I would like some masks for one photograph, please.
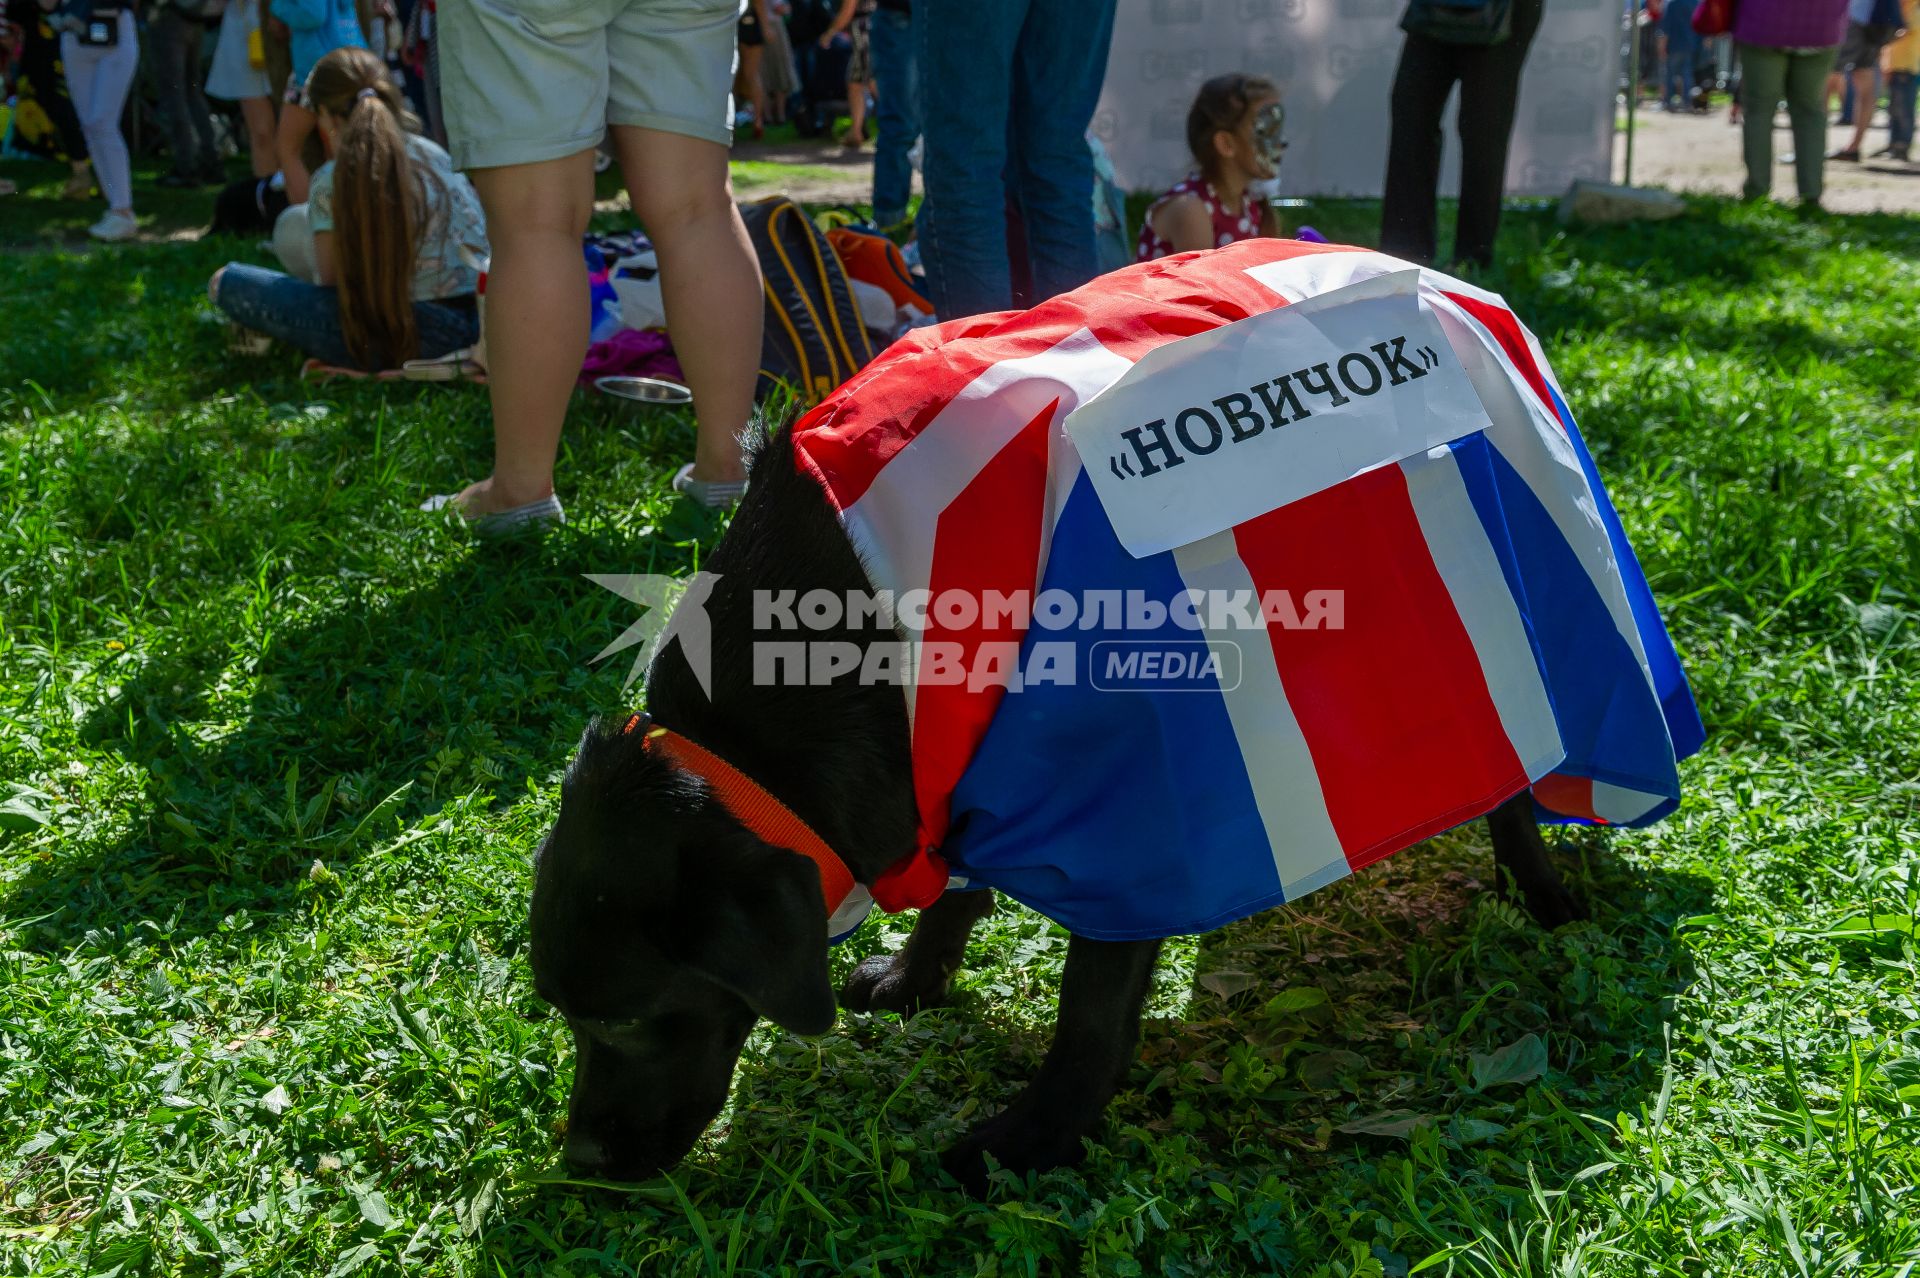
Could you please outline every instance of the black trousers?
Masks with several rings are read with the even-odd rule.
[[[201,56],[207,25],[182,14],[176,7],[164,4],[156,9],[147,26],[147,53],[159,102],[167,126],[174,171],[186,175],[201,176],[220,164],[208,104],[203,92],[204,74]]]
[[[1488,46],[1450,44],[1411,32],[1406,36],[1391,94],[1391,132],[1382,213],[1381,249],[1422,264],[1434,261],[1437,249],[1437,194],[1442,152],[1441,115],[1456,82],[1461,92],[1457,124],[1461,148],[1460,200],[1453,255],[1454,261],[1490,265],[1499,221],[1506,165],[1522,67],[1542,14],[1543,0],[1513,0],[1512,33],[1504,43]]]

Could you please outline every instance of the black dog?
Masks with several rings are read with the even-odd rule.
[[[757,1016],[804,1035],[826,1031],[835,1016],[822,881],[814,861],[760,839],[729,813],[706,784],[649,747],[633,724],[589,727],[564,784],[561,813],[537,856],[531,918],[532,962],[539,994],[567,1017],[578,1049],[565,1156],[581,1172],[620,1180],[649,1176],[680,1160],[724,1104],[735,1062]],[[863,592],[868,579],[816,481],[796,472],[789,434],[764,445],[745,501],[707,565],[719,578],[705,605],[712,626],[711,698],[704,694],[679,644],[666,644],[649,672],[651,718],[727,760],[801,817],[864,883],[915,848],[916,824],[905,701],[896,685],[756,686],[752,676],[753,642],[786,637],[755,632],[750,601],[755,590]],[[1015,1171],[1076,1163],[1130,1063],[1159,941],[1108,942],[1074,936],[1067,954],[1055,1038],[1036,1079],[1002,1112],[973,1129],[944,1159],[948,1170],[973,1190],[984,1185],[984,1152]],[[951,892],[923,912],[903,949],[862,963],[839,996],[845,1007],[910,1012],[942,1000],[962,959],[970,927],[993,908],[991,892]],[[1488,815],[1496,860],[1540,923],[1551,927],[1582,915],[1559,880],[1523,794]],[[875,619],[816,638],[893,646],[898,634]]]
[[[213,218],[204,235],[264,236],[271,234],[274,222],[289,204],[284,189],[274,187],[270,179],[248,177],[229,182],[216,195]]]

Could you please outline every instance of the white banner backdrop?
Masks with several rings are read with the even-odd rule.
[[[1263,75],[1279,84],[1287,112],[1288,149],[1281,173],[1282,196],[1378,197],[1382,189],[1389,133],[1389,97],[1403,35],[1397,24],[1407,0],[1120,0],[1109,62],[1093,130],[1108,149],[1124,188],[1163,191],[1193,167],[1185,142],[1185,116],[1199,84],[1213,75],[1234,71]],[[1510,153],[1507,188],[1511,195],[1558,195],[1575,177],[1609,180],[1621,34],[1619,0],[1546,0],[1545,17],[1528,53]],[[1451,195],[1457,184],[1456,91],[1446,114],[1442,191]]]

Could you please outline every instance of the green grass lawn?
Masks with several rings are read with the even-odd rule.
[[[684,417],[579,400],[559,471],[572,522],[538,542],[478,545],[413,505],[485,470],[491,450],[485,395],[472,387],[302,386],[295,356],[230,357],[201,292],[208,272],[249,245],[187,242],[0,256],[0,1271],[10,1274],[1044,1274],[1907,1275],[1920,1257],[1920,988],[1914,928],[1920,905],[1920,460],[1920,220],[1829,218],[1708,201],[1678,222],[1564,236],[1538,211],[1509,218],[1500,288],[1545,341],[1668,615],[1712,733],[1678,816],[1644,833],[1557,835],[1594,920],[1547,935],[1493,893],[1483,831],[1468,827],[1284,909],[1169,948],[1130,1082],[1084,1167],[965,1201],[937,1171],[940,1146],[1009,1097],[1045,1048],[1066,938],[1010,906],[978,930],[954,1008],[915,1018],[847,1016],[821,1040],[757,1032],[722,1120],[674,1175],[631,1190],[561,1184],[555,1162],[570,1068],[567,1032],[532,995],[525,957],[528,856],[557,806],[557,778],[588,715],[621,705],[626,659],[590,664],[633,615],[582,574],[691,570],[721,527],[670,498],[665,481],[692,443]],[[1334,238],[1371,239],[1373,208],[1326,204],[1305,213]],[[882,919],[841,948],[839,966],[901,942],[907,920]],[[31,241],[23,203],[0,226]]]

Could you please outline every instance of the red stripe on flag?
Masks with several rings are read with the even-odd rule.
[[[1287,590],[1298,607],[1309,589],[1344,589],[1344,627],[1292,630],[1270,624],[1269,635],[1280,679],[1312,758],[1332,823],[1353,869],[1482,813],[1527,785],[1527,776],[1500,722],[1472,643],[1430,556],[1400,468],[1388,465],[1279,509],[1235,529],[1238,552],[1259,591]]]
[[[1553,772],[1534,783],[1532,789],[1535,800],[1550,811],[1560,815],[1578,818],[1601,824],[1608,824],[1593,809],[1593,784],[1592,779]]]
[[[1509,310],[1463,294],[1443,293],[1486,327],[1494,336],[1511,362],[1524,378],[1550,414],[1558,422],[1559,416],[1551,395],[1516,318]]]
[[[933,601],[949,590],[962,592],[979,604],[987,591],[1032,593],[1036,589],[1046,494],[1049,429],[1059,405],[1057,401],[1031,420],[939,516],[928,588]],[[948,831],[950,795],[972,758],[1005,692],[1002,686],[970,690],[966,682],[929,682],[924,661],[915,699],[914,772],[924,845],[938,846]],[[930,611],[922,643],[956,646],[965,669],[972,670],[983,643],[1013,646],[1014,666],[1024,629],[986,631],[978,624],[959,630],[944,628]]]
[[[1131,266],[1024,312],[997,313],[912,331],[796,423],[796,465],[814,474],[841,511],[859,501],[885,464],[983,373],[999,362],[1038,355],[1085,327],[1118,356],[1135,360],[1156,346],[1277,308],[1286,301],[1245,273],[1252,266],[1319,253],[1356,251],[1347,247],[1262,238],[1219,249]]]

